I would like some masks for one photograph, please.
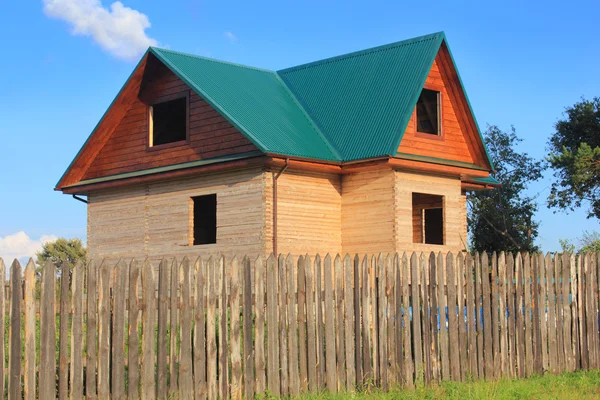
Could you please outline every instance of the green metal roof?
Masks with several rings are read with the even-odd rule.
[[[289,86],[305,109],[340,153],[344,161],[368,158],[394,154],[398,147],[400,138],[406,127],[425,81],[444,38],[443,32],[390,44],[278,71],[284,82]]]
[[[229,63],[162,49],[152,48],[149,50],[243,133],[263,152],[327,160],[339,160],[339,156],[325,139],[317,127],[300,106],[290,91],[275,72]]]

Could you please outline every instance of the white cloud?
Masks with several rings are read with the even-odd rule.
[[[22,262],[27,260],[30,257],[35,258],[35,253],[41,249],[43,244],[50,241],[56,240],[58,236],[52,235],[43,235],[37,239],[30,238],[25,232],[21,231],[4,237],[0,237],[0,258],[4,259],[6,267],[8,268],[14,259],[18,259]]]
[[[151,26],[149,19],[146,15],[123,5],[120,1],[116,1],[106,8],[102,5],[101,0],[43,0],[45,14],[50,17],[66,21],[72,26],[72,34],[77,35],[89,36],[104,49],[117,57],[128,60],[135,60],[150,46],[157,46],[158,42],[146,34],[145,30]]]
[[[238,38],[231,32],[230,31],[226,31],[225,33],[224,31],[224,36],[232,43],[236,43],[238,42]]]

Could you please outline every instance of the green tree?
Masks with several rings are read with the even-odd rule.
[[[578,240],[581,247],[578,249],[570,240],[566,239],[559,239],[559,244],[560,242],[562,252],[571,252],[575,253],[582,252],[600,252],[600,233],[595,231],[591,232],[585,230],[582,235]]]
[[[87,251],[82,241],[76,238],[72,239],[58,238],[57,240],[45,243],[42,248],[43,249],[36,254],[37,262],[36,274],[40,276],[44,263],[48,260],[52,261],[59,269],[63,265],[67,265],[70,271],[80,259],[84,264],[86,261]]]
[[[471,250],[480,251],[537,251],[534,241],[538,234],[539,223],[533,220],[533,216],[537,209],[537,204],[533,197],[528,196],[525,192],[529,184],[541,178],[543,169],[543,161],[534,159],[526,153],[517,151],[518,145],[522,140],[516,134],[514,127],[508,132],[504,132],[496,126],[489,126],[484,136],[489,155],[495,165],[496,169],[492,175],[496,180],[500,182],[501,186],[492,190],[471,192],[468,197],[468,220]]]
[[[554,171],[555,180],[552,185],[548,201],[548,205],[563,211],[571,211],[584,205],[588,205],[588,218],[600,218],[600,98],[596,97],[590,101],[583,99],[571,107],[567,107],[564,114],[565,118],[558,121],[555,125],[555,131],[548,141],[549,153],[547,158],[550,166]]]

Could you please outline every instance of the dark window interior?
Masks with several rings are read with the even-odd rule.
[[[187,106],[187,99],[185,97],[152,105],[152,145],[154,146],[187,140],[186,118]]]
[[[440,93],[437,91],[427,89],[423,89],[417,103],[416,111],[417,117],[417,131],[419,132],[437,135],[440,135],[439,124],[439,103]]]
[[[418,243],[444,245],[443,196],[418,193],[412,193],[413,221],[413,242]]]
[[[443,245],[443,208],[434,208],[432,209],[424,209],[424,219],[425,241],[426,244],[434,244]]]
[[[216,194],[211,195],[192,197],[193,205],[193,245],[212,244],[216,243],[216,239],[217,223],[216,219],[217,199]]]

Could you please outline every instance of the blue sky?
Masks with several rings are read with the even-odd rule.
[[[564,108],[584,97],[600,96],[597,20],[600,8],[596,1],[511,1],[493,2],[457,1],[429,2],[426,7],[418,1],[353,1],[250,2],[188,0],[167,2],[161,1],[123,0],[123,4],[97,0],[7,1],[0,15],[0,35],[4,38],[0,72],[0,252],[6,256],[20,256],[32,252],[41,241],[56,236],[86,238],[86,205],[53,191],[53,187],[129,75],[146,45],[155,43],[172,49],[270,69],[277,69],[442,30],[446,33],[480,126],[495,124],[506,130],[513,124],[523,139],[522,149],[539,158],[544,156],[547,139]],[[541,228],[538,241],[544,250],[558,250],[558,238],[576,238],[585,230],[598,229],[598,220],[586,220],[584,209],[570,214],[555,213],[544,206],[550,183],[548,171],[547,178],[529,188],[531,194],[539,194]]]

